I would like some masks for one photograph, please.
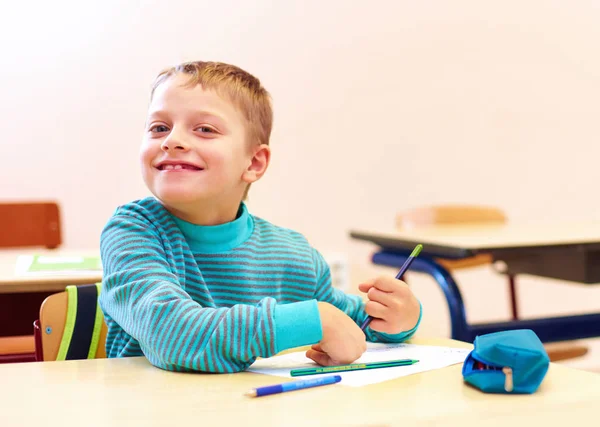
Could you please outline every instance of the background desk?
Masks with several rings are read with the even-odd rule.
[[[67,285],[73,285],[95,283],[101,280],[101,272],[92,274],[88,273],[64,275],[58,275],[49,273],[41,275],[21,276],[14,275],[18,256],[35,253],[55,255],[84,255],[93,254],[97,256],[97,252],[89,251],[80,252],[57,250],[17,250],[1,249],[0,254],[0,336],[29,335],[33,333],[33,321],[37,319],[41,303],[47,296],[53,293],[63,291]]]
[[[81,252],[77,251],[49,250],[16,250],[2,249],[0,252],[0,294],[13,293],[20,293],[43,292],[50,293],[63,291],[67,285],[95,283],[101,280],[102,272],[92,273],[81,273],[65,275],[46,273],[37,275],[21,276],[15,275],[15,268],[19,255],[44,254],[55,256],[88,255],[98,255],[98,252],[88,251]]]
[[[29,427],[108,426],[184,426],[195,425],[218,426],[276,425],[281,426],[331,425],[412,426],[419,424],[433,425],[488,426],[527,425],[534,422],[538,425],[553,425],[576,422],[580,426],[597,424],[597,403],[600,398],[600,375],[580,371],[552,364],[544,383],[536,394],[519,396],[486,395],[462,383],[461,364],[361,388],[336,385],[252,399],[242,395],[249,388],[286,381],[281,378],[249,373],[215,375],[170,373],[151,366],[145,358],[130,358],[0,365],[2,384],[0,388],[0,425]],[[421,340],[412,342],[424,344],[470,347],[466,344],[448,340]]]
[[[440,226],[397,232],[386,230],[351,230],[352,238],[374,242],[382,249],[373,255],[373,262],[377,264],[399,267],[417,244],[421,242],[424,246],[422,253],[411,266],[411,270],[429,274],[440,284],[448,303],[451,318],[452,338],[471,343],[476,335],[507,329],[532,328],[546,342],[595,337],[600,336],[600,314],[591,314],[471,325],[467,324],[462,297],[453,276],[434,259],[437,258],[459,259],[481,254],[489,254],[497,261],[504,261],[510,274],[527,274],[589,284],[600,283],[600,222],[557,224],[548,223],[465,226]]]

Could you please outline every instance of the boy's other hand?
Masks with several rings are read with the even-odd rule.
[[[331,304],[319,301],[318,306],[321,320],[323,335],[319,344],[313,345],[311,349],[306,352],[306,356],[320,365],[325,366],[339,365],[352,363],[360,357],[366,350],[366,339],[365,335],[357,324],[346,314]]]
[[[366,283],[359,284],[359,290],[366,293],[369,300],[365,305],[365,310],[367,314],[373,318],[369,326],[372,329],[376,331],[391,334],[395,334],[407,331],[413,329],[417,324],[420,314],[420,304],[407,284],[392,277],[383,276]]]

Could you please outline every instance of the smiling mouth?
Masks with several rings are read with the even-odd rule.
[[[163,164],[158,166],[157,165],[157,169],[161,171],[181,171],[185,170],[190,171],[201,171],[204,169],[202,168],[188,164]]]

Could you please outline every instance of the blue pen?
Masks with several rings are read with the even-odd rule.
[[[423,247],[421,244],[418,244],[407,259],[396,276],[396,279],[401,279],[408,269],[413,261],[420,253]],[[373,319],[370,315],[365,320],[361,326],[361,329],[363,332]]]
[[[305,380],[290,382],[257,388],[249,390],[245,395],[252,397],[257,397],[297,390],[337,383],[341,381],[341,375],[335,375],[333,376],[328,376]]]

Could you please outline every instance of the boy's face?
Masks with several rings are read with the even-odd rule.
[[[178,74],[169,78],[157,87],[149,108],[144,138],[140,153],[143,178],[150,191],[168,207],[183,210],[193,209],[196,204],[210,202],[216,207],[220,204],[239,204],[247,185],[255,180],[248,170],[252,169],[253,157],[252,147],[247,142],[245,120],[232,104],[212,91],[203,89],[199,84],[193,87],[185,86],[189,78],[184,74]]]

